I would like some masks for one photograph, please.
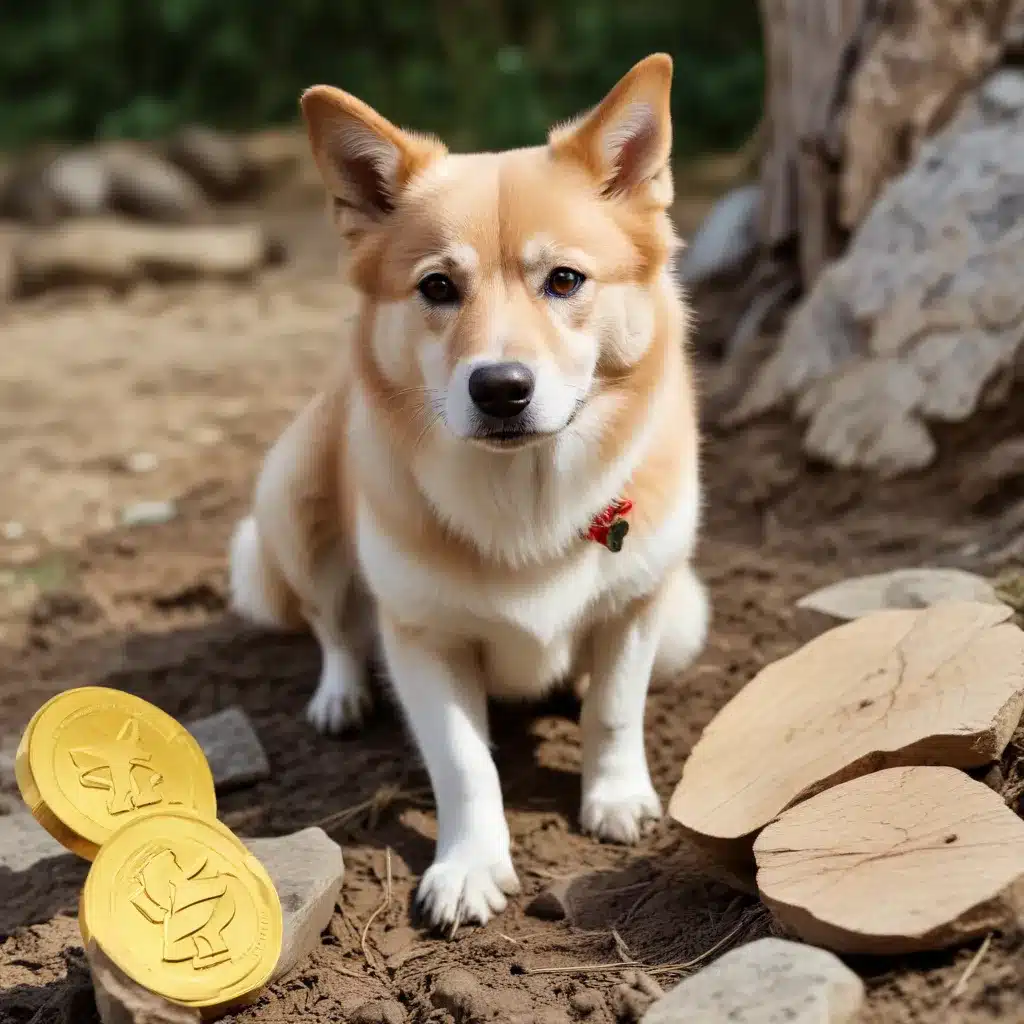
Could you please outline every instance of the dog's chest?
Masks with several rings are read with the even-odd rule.
[[[482,645],[495,688],[515,693],[545,685],[568,671],[578,644],[593,622],[607,614],[610,607],[651,589],[657,579],[641,545],[614,554],[594,542],[585,542],[550,568],[473,574],[445,570],[406,551],[364,518],[359,530],[360,561],[369,586],[386,613],[410,625]]]

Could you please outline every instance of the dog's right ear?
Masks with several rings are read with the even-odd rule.
[[[438,139],[401,130],[354,96],[331,86],[319,85],[306,89],[301,98],[301,107],[315,159],[324,182],[336,205],[348,209],[373,223],[390,213],[402,191],[415,176],[446,151]]]

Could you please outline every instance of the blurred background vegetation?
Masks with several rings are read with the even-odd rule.
[[[657,49],[675,57],[676,153],[682,156],[737,146],[754,130],[760,111],[763,62],[756,0],[580,0],[562,5],[545,0],[288,0],[287,4],[246,0],[38,0],[31,4],[12,0],[4,5],[0,52],[0,148],[14,148],[41,141],[160,136],[185,123],[199,123],[229,129],[254,129],[295,120],[301,88],[320,81],[346,87],[404,125],[439,132],[453,148],[502,147],[538,142],[549,125],[592,104],[637,59]]]

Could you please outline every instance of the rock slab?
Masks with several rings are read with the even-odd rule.
[[[243,709],[237,706],[231,706],[212,715],[192,723],[186,727],[200,745],[207,759],[217,788],[223,790],[244,786],[270,777],[270,769],[267,756],[251,721]]]
[[[825,1024],[853,1024],[864,1000],[864,987],[859,977],[830,952],[775,938],[764,938],[727,953],[712,965],[680,983],[653,1004],[642,1018],[641,1024]]]
[[[1001,67],[969,95],[947,127],[920,148],[909,169],[884,189],[858,228],[845,255],[826,269],[790,320],[784,334],[732,417],[741,421],[790,403],[807,424],[803,444],[808,455],[839,467],[860,467],[891,476],[928,466],[938,450],[931,424],[962,422],[981,407],[1008,402],[1014,379],[1020,379],[1024,328],[1024,291],[1019,286],[1024,250],[1024,70]]]
[[[320,935],[329,923],[344,880],[344,862],[341,849],[321,828],[311,827],[287,836],[243,840],[247,848],[261,862],[275,884],[281,904],[284,921],[284,935],[281,955],[271,981],[281,978],[319,945]]]
[[[786,808],[840,782],[888,767],[918,764],[941,764],[967,769],[996,761],[1008,742],[1024,711],[1024,632],[1009,620],[1013,610],[1001,605],[945,601],[920,611],[896,610],[876,612],[828,631],[791,655],[766,667],[713,718],[694,748],[670,804],[669,813],[697,839],[704,839],[723,856],[749,856],[753,836]]]
[[[90,942],[87,953],[93,984],[97,1010],[103,1024],[199,1024],[201,1017],[197,1010],[175,1004],[139,985],[118,968],[94,942]]]
[[[945,948],[1018,922],[1024,903],[1024,824],[995,791],[954,768],[917,766],[890,769],[847,782],[787,810],[761,833],[754,845],[760,895],[784,928],[803,939],[848,954],[903,954]]]
[[[919,568],[898,570],[842,580],[807,595],[797,602],[797,608],[820,613],[835,619],[849,621],[877,611],[888,609],[922,609],[943,601],[968,601],[993,604],[1002,604],[992,584],[982,577],[958,569]]]

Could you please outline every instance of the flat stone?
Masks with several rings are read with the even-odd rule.
[[[885,609],[919,609],[929,607],[941,601],[971,601],[992,604],[1002,604],[991,582],[974,574],[956,569],[932,568],[919,568],[900,570],[851,578],[837,582],[803,597],[797,603],[797,608],[821,613],[834,619],[848,621]]]
[[[320,935],[330,922],[344,880],[344,863],[341,848],[318,827],[311,827],[283,837],[244,839],[245,845],[262,864],[275,884],[281,904],[284,920],[284,936],[281,955],[271,981],[281,978],[319,945]]]
[[[270,769],[265,751],[249,718],[241,707],[232,706],[187,725],[189,731],[201,746],[211,769],[216,787],[223,790],[240,787],[269,777]]]
[[[138,984],[117,967],[94,942],[90,942],[87,953],[94,989],[97,1010],[102,1024],[197,1024],[201,1020],[200,1013],[196,1010],[173,1003]]]
[[[727,953],[712,965],[682,982],[653,1004],[642,1018],[642,1024],[784,1024],[853,1024],[864,1000],[864,987],[859,977],[832,954],[816,948],[775,938],[765,938]]]

